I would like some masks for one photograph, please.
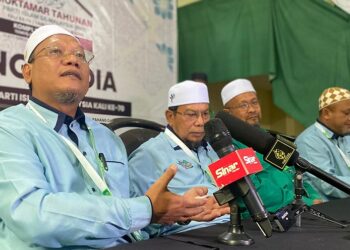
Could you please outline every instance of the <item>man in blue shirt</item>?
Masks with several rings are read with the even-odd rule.
[[[316,122],[310,126],[297,137],[296,142],[300,155],[311,163],[346,183],[350,184],[350,90],[338,87],[332,87],[324,90],[319,99],[319,116]],[[306,174],[307,178],[325,200],[348,197],[348,195],[331,185],[310,174]]]
[[[210,119],[209,110],[209,99],[207,87],[205,84],[188,80],[174,85],[169,89],[168,98],[168,109],[165,113],[168,125],[164,132],[144,143],[129,156],[131,191],[132,196],[136,196],[144,194],[157,178],[163,174],[166,169],[164,166],[175,163],[178,167],[178,173],[170,182],[168,186],[169,190],[182,195],[189,188],[199,185],[208,187],[210,194],[218,190],[211,178],[208,168],[209,164],[218,160],[218,156],[212,148],[204,139],[205,134],[204,129],[204,124]],[[168,234],[187,230],[191,228],[201,227],[211,225],[208,223],[200,223],[192,222],[185,226],[178,226],[162,227],[155,225],[147,228],[151,235]],[[228,220],[228,215],[217,219],[213,223],[223,222]],[[209,201],[216,203],[212,195]],[[226,208],[226,214],[230,210]]]
[[[220,211],[208,212],[207,198],[197,199],[207,194],[207,187],[194,187],[181,196],[168,191],[167,185],[177,171],[175,166],[169,167],[161,177],[146,191],[144,196],[129,199],[128,169],[126,152],[122,141],[111,131],[84,115],[79,106],[79,102],[83,99],[89,88],[89,64],[93,56],[85,51],[76,37],[59,26],[47,25],[39,28],[31,34],[27,42],[24,55],[25,63],[22,68],[23,77],[30,86],[32,95],[27,105],[17,105],[0,112],[0,249],[38,249],[71,247],[76,248],[104,248],[144,237],[139,230],[152,222],[167,224],[190,219],[209,220],[220,214]]]

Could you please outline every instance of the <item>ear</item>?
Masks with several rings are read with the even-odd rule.
[[[27,84],[31,84],[32,80],[32,65],[27,63],[23,65],[22,66],[22,73],[23,77]]]
[[[332,112],[333,111],[328,108],[326,106],[322,111],[323,112],[322,114],[323,118],[327,121],[331,119]]]
[[[171,125],[173,123],[174,117],[174,112],[170,110],[166,110],[165,112],[165,116],[168,124]]]

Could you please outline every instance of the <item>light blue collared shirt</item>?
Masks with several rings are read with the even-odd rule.
[[[297,149],[301,156],[317,167],[327,172],[333,176],[341,180],[350,185],[350,166],[347,165],[339,150],[336,148],[336,143],[346,156],[350,159],[350,135],[341,137],[335,136],[333,132],[319,122],[316,122],[309,127],[298,136],[295,142],[297,146]],[[326,200],[331,200],[331,199],[348,197],[348,195],[333,186],[306,172],[305,177],[305,181],[309,181],[313,186],[322,196]],[[316,126],[321,126],[321,130]],[[327,135],[323,134],[322,129]]]
[[[163,132],[156,137],[151,139],[143,144],[129,156],[130,182],[130,189],[132,197],[144,194],[147,190],[164,172],[171,164],[175,164],[178,169],[176,174],[167,187],[171,191],[178,194],[183,194],[193,187],[204,186],[208,187],[208,194],[213,194],[218,189],[212,180],[208,172],[208,165],[219,159],[216,153],[209,144],[201,146],[199,146],[197,150],[192,152],[197,158],[200,164],[192,159],[171,139]],[[210,222],[192,222],[188,225],[182,226],[177,225],[163,226],[153,224],[146,229],[151,236],[160,235],[164,235],[186,231],[191,229],[198,228],[229,221],[229,216],[224,215]]]
[[[29,102],[48,123],[45,123],[30,109],[22,104],[8,108],[0,113],[0,245],[2,250],[15,249],[41,249],[71,247],[87,249],[87,247],[102,248],[108,247],[127,242],[121,237],[129,233],[142,228],[149,224],[152,214],[151,204],[147,197],[129,198],[128,166],[125,148],[120,138],[107,128],[87,117],[78,109],[77,115],[74,119],[47,106],[36,99],[32,98]],[[73,141],[98,173],[98,160],[89,139],[88,126],[93,132],[97,153],[103,153],[107,162],[108,170],[104,172],[104,177],[109,188],[113,196],[103,196],[88,176],[71,150],[65,143],[59,134]]]

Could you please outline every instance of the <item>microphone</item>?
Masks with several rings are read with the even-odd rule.
[[[299,156],[299,154],[296,150],[296,145],[289,141],[279,136],[275,137],[260,129],[252,126],[241,120],[229,114],[228,112],[221,111],[217,113],[216,117],[221,119],[226,126],[232,137],[248,146],[253,148],[258,152],[264,155],[264,160],[268,162],[272,165],[282,170],[283,170],[286,165],[292,165],[304,172],[306,171],[350,195],[350,186],[346,183],[340,180],[312,164],[306,160]]]
[[[268,212],[266,211],[260,198],[256,191],[251,179],[246,175],[262,170],[262,167],[256,158],[254,151],[251,149],[242,150],[239,154],[235,152],[235,148],[232,144],[232,138],[228,130],[220,119],[213,119],[205,124],[205,131],[207,140],[221,159],[218,161],[210,165],[209,168],[217,184],[221,189],[214,193],[215,198],[220,205],[224,204],[241,196],[252,218],[257,224],[265,237],[270,237],[272,234],[272,227],[268,218]]]

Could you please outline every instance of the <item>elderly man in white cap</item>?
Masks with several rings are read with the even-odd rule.
[[[224,110],[228,111],[232,115],[246,122],[251,125],[256,126],[260,125],[261,114],[261,110],[260,106],[255,89],[249,80],[245,79],[237,79],[225,85],[221,92],[221,95],[224,106]]]
[[[78,104],[89,90],[89,66],[92,56],[87,54],[76,37],[71,33],[56,25],[48,25],[38,28],[29,38],[25,48],[24,59],[25,63],[22,69],[24,79],[31,86],[32,95],[27,105],[17,105],[0,112],[0,195],[1,199],[0,212],[0,249],[104,248],[142,238],[142,234],[138,230],[153,222],[169,224],[178,221],[185,221],[193,217],[199,220],[209,220],[211,215],[206,212],[208,208],[207,199],[194,199],[207,193],[207,187],[194,187],[183,196],[169,192],[167,188],[168,183],[178,170],[173,165],[162,172],[162,176],[140,197],[129,198],[128,167],[127,157],[123,143],[113,132],[84,115]]]
[[[257,155],[263,167],[263,171],[251,176],[253,182],[259,194],[262,199],[266,209],[270,212],[274,212],[280,208],[285,206],[293,202],[295,196],[293,180],[294,178],[294,169],[290,167],[289,171],[281,171],[263,160],[263,155],[256,152]],[[221,95],[224,107],[224,111],[228,112],[232,115],[253,126],[260,126],[261,110],[256,91],[250,81],[246,79],[237,79],[224,86],[221,92]],[[309,184],[305,183],[304,188],[309,197],[302,197],[306,204],[310,205],[320,202],[320,196]],[[233,143],[236,149],[246,148],[247,146],[235,139]]]
[[[313,164],[346,183],[350,184],[350,90],[338,87],[331,87],[324,90],[319,99],[319,115],[317,121],[298,136],[295,142],[298,146],[298,150],[301,156]],[[307,177],[325,200],[329,200],[339,198],[348,197],[348,195],[331,185],[308,173]]]
[[[130,177],[130,188],[133,196],[142,195],[165,170],[164,165],[175,164],[179,167],[177,174],[171,181],[168,186],[169,190],[182,195],[189,188],[200,185],[208,187],[210,195],[218,189],[212,181],[207,168],[209,164],[218,160],[218,156],[212,148],[204,139],[205,134],[204,125],[210,119],[209,110],[209,100],[207,86],[201,83],[188,80],[174,85],[169,89],[168,98],[168,108],[165,113],[168,124],[164,132],[144,143],[130,155],[129,159]],[[188,225],[184,226],[178,226],[160,227],[155,224],[148,228],[151,235],[168,234],[187,230],[191,228],[207,226],[211,224],[207,223],[192,222]],[[227,215],[222,218],[219,218],[212,223],[223,222],[229,220]],[[229,208],[223,208],[221,213],[229,213]],[[211,195],[210,200],[215,204],[214,198]]]

